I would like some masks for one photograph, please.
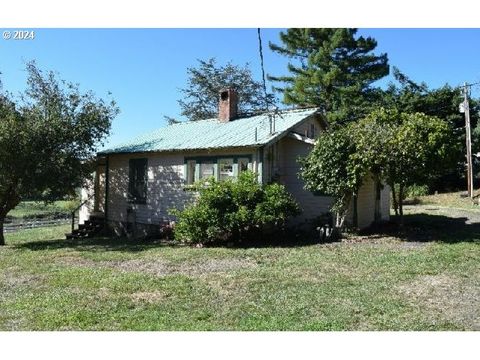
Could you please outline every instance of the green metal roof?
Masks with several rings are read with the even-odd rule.
[[[147,152],[211,149],[234,147],[257,147],[268,143],[281,136],[308,117],[315,113],[318,109],[305,109],[281,111],[275,114],[271,113],[240,118],[224,123],[219,122],[218,119],[212,119],[197,121],[190,121],[170,125],[140,136],[130,141],[110,149],[102,150],[99,154]],[[274,118],[275,132],[270,135],[270,122],[269,115]]]

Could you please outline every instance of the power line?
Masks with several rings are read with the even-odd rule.
[[[264,62],[262,45],[261,34],[260,28],[257,28],[258,39],[259,47],[259,51],[261,67],[262,75],[263,87],[265,100],[266,108],[267,112],[269,110],[268,105],[268,96],[266,86],[265,74],[264,67]]]

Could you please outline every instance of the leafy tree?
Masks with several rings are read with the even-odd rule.
[[[444,190],[457,188],[461,184],[459,180],[464,179],[466,170],[465,163],[466,146],[465,137],[465,119],[463,114],[459,112],[459,105],[463,100],[460,88],[451,87],[447,84],[435,89],[431,89],[424,83],[416,83],[395,67],[392,72],[397,83],[391,83],[387,89],[378,97],[381,98],[380,105],[387,108],[393,108],[400,112],[412,113],[420,112],[430,116],[434,116],[445,121],[451,126],[454,137],[450,151],[457,161],[450,163],[450,168],[446,170],[442,176],[433,181],[430,185],[437,190]],[[480,110],[480,100],[473,98],[470,101],[470,111],[472,127],[474,129],[472,133],[472,152],[480,151],[480,136],[476,136],[477,132],[476,127],[479,122]]]
[[[277,90],[283,93],[285,103],[303,106],[316,106],[322,109],[331,123],[342,122],[356,119],[367,113],[370,107],[371,99],[376,93],[372,91],[371,84],[389,73],[387,54],[375,55],[373,52],[377,45],[376,41],[370,37],[356,37],[357,29],[338,29],[332,28],[304,29],[294,28],[280,33],[281,45],[269,43],[272,50],[293,60],[288,65],[289,76],[269,76],[270,80],[285,84],[285,87],[276,87]]]
[[[26,91],[15,101],[11,95],[6,93],[0,94],[0,245],[4,245],[3,226],[6,215],[23,199],[34,198],[50,201],[69,195],[74,195],[75,191],[90,174],[91,170],[87,160],[95,154],[96,147],[109,132],[112,119],[118,114],[118,109],[114,102],[108,103],[95,97],[92,92],[81,93],[77,85],[60,80],[53,72],[44,73],[32,62],[27,65],[28,78]]]
[[[218,113],[218,98],[220,90],[227,88],[232,88],[236,90],[239,98],[238,101],[239,113],[250,113],[254,112],[265,111],[268,103],[273,105],[274,97],[270,94],[265,98],[262,84],[254,80],[253,75],[248,65],[241,67],[230,62],[224,66],[218,65],[214,57],[207,60],[198,60],[198,67],[192,67],[187,69],[189,77],[187,87],[179,90],[186,96],[177,101],[181,108],[181,115],[190,120],[194,121],[217,117]]]
[[[337,226],[341,227],[352,199],[357,194],[366,176],[372,176],[375,181],[388,183],[393,191],[398,184],[399,194],[393,193],[394,207],[399,213],[403,222],[403,192],[406,186],[417,184],[427,184],[443,173],[455,159],[454,155],[449,151],[454,140],[450,126],[446,121],[420,113],[409,114],[390,109],[378,109],[358,122],[339,127],[321,134],[312,151],[302,162],[301,174],[309,190],[321,192],[335,199],[332,210],[337,214]]]
[[[323,132],[319,136],[313,149],[308,156],[300,160],[302,167],[300,175],[304,179],[306,188],[312,191],[319,192],[323,194],[334,198],[332,209],[337,215],[336,222],[336,226],[340,228],[343,226],[346,214],[353,196],[357,193],[367,172],[367,169],[363,160],[358,156],[355,142],[355,138],[350,130],[351,126],[346,126]]]
[[[393,192],[394,209],[397,213],[397,207],[403,223],[403,192],[407,186],[417,184],[428,184],[443,173],[455,159],[455,155],[450,150],[455,140],[452,134],[451,126],[446,121],[420,113],[402,113],[396,110],[378,109],[355,125],[354,133],[357,150],[357,156],[361,156],[368,169],[373,175],[389,184]],[[400,193],[395,193],[396,184]]]
[[[197,189],[199,193],[199,199],[182,211],[172,211],[178,217],[175,229],[175,238],[183,242],[203,244],[216,241],[240,241],[257,229],[272,224],[278,227],[282,227],[290,216],[294,216],[300,212],[298,205],[283,186],[275,183],[262,186],[258,181],[255,173],[247,171],[240,174],[238,181],[228,180],[219,182],[212,179],[207,179],[208,185],[204,181],[197,184]]]

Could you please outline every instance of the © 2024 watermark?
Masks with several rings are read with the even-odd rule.
[[[33,30],[6,30],[2,31],[2,38],[5,40],[34,40],[36,35],[35,31]]]

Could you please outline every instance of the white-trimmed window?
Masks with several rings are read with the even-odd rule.
[[[219,160],[218,158],[219,179],[221,181],[234,178],[234,159],[232,158],[220,158]]]
[[[238,174],[240,174],[242,172],[249,170],[249,162],[250,162],[248,158],[238,158]]]
[[[229,179],[235,179],[240,173],[251,169],[251,165],[250,158],[245,156],[239,156],[225,157],[222,156],[218,157],[205,157],[185,158],[185,185],[193,185],[198,180],[212,177],[217,180],[222,181]]]
[[[208,178],[211,177],[215,177],[215,162],[211,160],[207,160],[200,163],[200,174],[199,178],[202,179]]]
[[[187,160],[186,165],[186,184],[188,185],[192,185],[195,181],[196,164],[196,160]]]

